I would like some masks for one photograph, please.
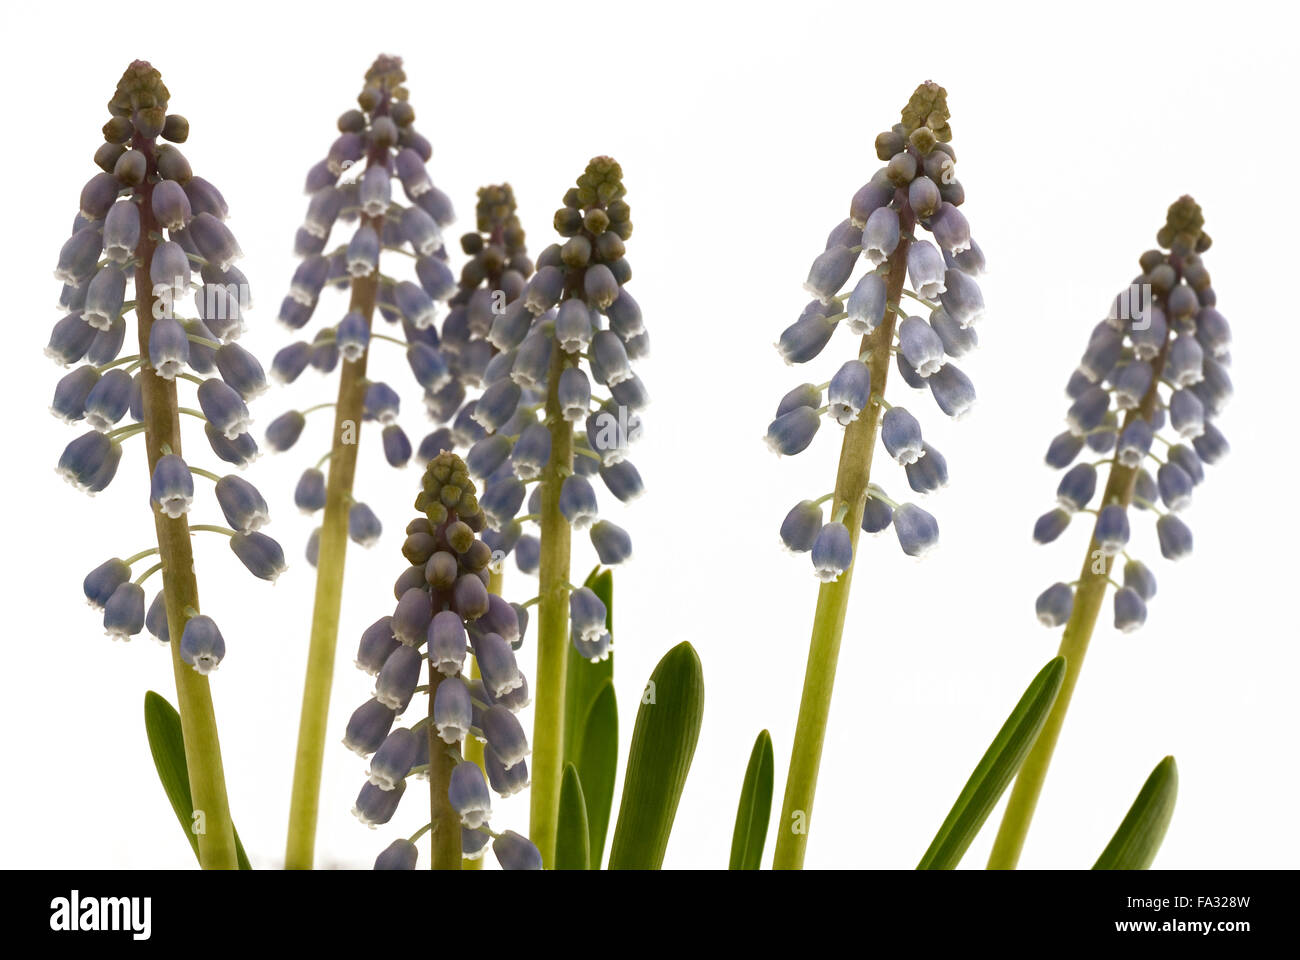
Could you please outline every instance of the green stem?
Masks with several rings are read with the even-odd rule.
[[[174,641],[170,646],[194,817],[199,863],[205,869],[238,869],[238,863],[214,708],[208,678],[198,673],[181,659],[179,645],[186,621],[185,608],[200,608],[188,522],[184,515],[174,520],[155,510],[155,522],[169,632]],[[179,456],[182,450],[176,383],[158,376],[146,361],[140,374],[145,441],[150,475],[166,447]],[[147,358],[155,302],[147,269],[135,270],[137,329],[141,357]],[[151,208],[152,182],[147,178],[138,190],[142,238],[136,251],[137,263],[150,264],[155,250],[158,227]],[[155,166],[153,142],[137,134],[135,144],[149,159],[150,174]]]
[[[429,679],[428,707],[430,720],[426,730],[429,746],[429,762],[428,777],[430,794],[431,848],[431,868],[435,870],[460,870],[462,866],[462,847],[459,815],[450,803],[448,791],[451,773],[457,764],[460,750],[458,746],[450,746],[441,739],[432,720],[437,688],[446,678],[429,663]]]
[[[1024,761],[1013,788],[988,861],[988,869],[1013,869],[1017,866],[1036,807],[1106,593],[1114,558],[1101,554],[1095,535],[1091,540],[1077,585],[1073,609],[1060,643],[1059,654],[1066,658],[1066,670],[1058,696],[1031,751]],[[1138,468],[1123,466],[1115,456],[1112,460],[1102,504],[1118,503],[1127,508],[1132,503]],[[1157,388],[1165,361],[1168,339],[1152,364],[1155,375],[1152,384],[1137,410],[1130,411],[1124,420],[1124,428],[1138,416],[1150,420],[1158,399]]]
[[[845,430],[833,500],[832,516],[843,510],[853,549],[854,561],[836,581],[824,583],[819,591],[796,730],[773,861],[774,869],[802,869],[838,657],[870,476],[871,465],[882,409],[880,405],[870,403]],[[906,258],[910,242],[905,236],[889,259],[886,300],[891,306],[879,326],[862,340],[861,351],[869,356],[872,392],[883,395],[889,371],[889,347],[898,319],[897,305],[906,275]],[[911,232],[912,219],[905,209],[902,226],[904,235]]]
[[[149,547],[126,558],[123,562],[129,567],[140,560],[158,553],[158,547]]]
[[[567,355],[556,344],[552,353],[546,409],[552,438],[551,458],[542,476],[541,494],[538,637],[530,809],[530,837],[539,849],[545,869],[553,865],[561,781],[569,617],[569,589],[571,529],[559,506],[560,489],[564,479],[573,473],[574,442],[572,425],[561,416],[557,390]]]
[[[332,447],[328,459],[327,498],[320,532],[316,587],[293,781],[285,861],[286,869],[311,869],[313,862],[321,777],[327,733],[328,714],[341,609],[342,587],[348,539],[348,509],[351,502],[365,395],[367,352],[355,361],[341,365]],[[371,324],[378,290],[378,270],[367,277],[352,280],[349,310],[360,312]],[[381,221],[362,218],[379,232],[382,228]]]

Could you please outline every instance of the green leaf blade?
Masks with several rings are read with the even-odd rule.
[[[591,868],[598,870],[603,859],[612,810],[618,755],[618,716],[616,695],[612,680],[606,680],[587,714],[577,769],[584,791],[589,829],[589,853]]]
[[[1144,870],[1150,867],[1163,841],[1175,808],[1178,784],[1177,766],[1173,756],[1166,756],[1148,777],[1117,831],[1094,866],[1093,870]]]
[[[702,667],[693,646],[684,641],[666,653],[652,673],[637,714],[609,861],[609,869],[660,869],[677,808],[694,753],[703,716],[704,694]]]
[[[144,700],[144,715],[147,738],[158,776],[168,800],[197,859],[198,855],[197,838],[192,831],[191,817],[193,809],[180,715],[167,699],[153,691],[147,691]],[[238,864],[240,871],[252,868],[236,830],[234,836]]]
[[[954,869],[1017,773],[1031,749],[1056,699],[1065,675],[1066,658],[1058,656],[1046,664],[1033,679],[976,767],[917,867],[924,870]]]
[[[563,772],[557,825],[554,870],[590,870],[589,828],[584,795],[577,769],[572,763],[567,763]]]
[[[759,870],[769,824],[774,778],[774,759],[770,733],[765,729],[760,732],[752,749],[743,784],[734,828],[729,870]]]

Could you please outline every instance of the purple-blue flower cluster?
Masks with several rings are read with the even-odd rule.
[[[339,134],[324,157],[307,174],[308,211],[295,239],[295,251],[301,259],[279,313],[279,320],[291,330],[303,330],[315,315],[325,289],[352,291],[348,309],[309,339],[299,339],[278,351],[271,372],[280,383],[292,383],[310,366],[326,375],[343,363],[364,371],[369,350],[377,340],[392,341],[404,349],[410,370],[430,403],[456,384],[435,324],[442,306],[456,291],[456,279],[449,266],[442,231],[455,219],[450,199],[431,182],[426,166],[433,153],[429,141],[416,130],[400,58],[381,55],[370,68],[357,106],[338,117]],[[364,380],[363,420],[380,424],[383,456],[395,468],[405,467],[418,452],[399,423],[400,394],[386,382]],[[307,411],[292,410],[273,421],[267,432],[267,443],[278,452],[290,449],[302,434]],[[294,499],[303,512],[313,513],[325,507],[324,476],[319,463],[303,472]],[[365,517],[348,517],[352,540],[364,546],[377,540],[380,530],[375,513],[359,503]],[[379,271],[382,251],[400,252],[414,261],[414,279],[397,279]],[[418,447],[419,462],[425,463],[442,448],[442,438],[431,434]],[[376,310],[393,329],[393,336],[371,330],[371,312]],[[331,245],[336,226],[346,234]]]
[[[803,383],[784,395],[767,430],[766,443],[777,455],[794,455],[808,449],[825,418],[847,428],[867,416],[890,457],[903,469],[914,493],[927,495],[948,483],[947,461],[923,438],[920,422],[910,411],[883,399],[889,354],[907,386],[930,393],[943,414],[960,419],[976,400],[973,384],[954,362],[977,346],[976,326],[985,309],[976,277],[984,271],[984,258],[961,211],[965,192],[956,177],[945,90],[930,82],[919,87],[903,112],[902,122],[875,138],[876,155],[886,164],[852,197],[848,217],[830,232],[823,252],[813,262],[805,287],[814,297],[781,336],[776,348],[788,364],[806,364],[819,357],[838,327],[861,339],[857,355],[842,363],[826,383]],[[824,519],[822,505],[830,496],[795,504],[781,525],[781,540],[790,551],[810,552],[817,577],[834,582],[852,563],[852,540],[840,514]],[[938,528],[933,516],[915,504],[895,502],[874,482],[867,488],[862,529],[876,534],[892,526],[905,553],[920,557],[938,542]],[[929,316],[909,315],[899,297],[904,295]],[[866,267],[856,282],[851,281],[859,262]],[[918,226],[929,232],[930,241],[918,234]]]
[[[459,819],[464,856],[481,857],[490,838],[491,790],[506,798],[528,786],[528,741],[516,715],[529,701],[528,685],[514,657],[528,624],[526,611],[487,591],[492,550],[479,536],[487,521],[463,461],[453,453],[441,452],[429,462],[415,507],[423,514],[409,524],[402,552],[410,565],[395,583],[396,605],[391,615],[374,622],[361,636],[356,665],[375,678],[374,696],[352,714],[344,739],[345,746],[370,759],[367,781],[357,797],[353,813],[370,827],[388,822],[395,812],[409,777],[428,778],[431,750],[444,751],[455,762],[448,784],[448,800]],[[497,835],[494,849],[503,867],[513,869],[541,864],[535,846],[514,834]],[[399,840],[379,855],[375,868],[414,868],[416,857],[414,843]],[[433,691],[425,715],[410,726],[394,726],[419,691]],[[484,769],[461,757],[461,746],[467,736],[477,737],[484,745]],[[472,677],[471,662],[476,663],[478,677]]]
[[[59,302],[66,315],[55,325],[45,353],[61,365],[74,367],[56,385],[50,411],[62,421],[91,428],[65,447],[57,472],[79,489],[92,494],[105,489],[115,477],[126,439],[147,432],[146,399],[158,377],[168,382],[165,401],[175,407],[178,381],[194,383],[198,409],[181,406],[175,410],[202,420],[211,450],[221,459],[242,468],[257,456],[247,403],[267,387],[263,370],[254,356],[237,344],[250,300],[246,278],[233,264],[241,253],[225,221],[229,208],[216,187],[194,174],[177,145],[188,138],[188,122],[167,110],[168,93],[157,70],[138,60],[127,69],[109,106],[111,118],[103,127],[104,142],[93,158],[101,170],[83,188],[71,235],[60,252],[54,276],[64,284]],[[251,483],[234,474],[222,476],[192,466],[165,442],[151,469],[150,503],[157,513],[173,522],[189,515],[196,499],[196,478],[215,483],[215,498],[227,522],[232,551],[255,576],[273,581],[286,566],[279,545],[259,530],[269,519],[266,502]],[[146,628],[164,644],[170,640],[162,591],[147,609],[142,582],[159,564],[132,580],[131,564],[160,552],[156,549],[102,563],[84,578],[86,600],[102,611],[107,635],[126,640]],[[216,668],[224,654],[224,641],[212,620],[189,611],[180,649],[183,659],[202,674]],[[130,310],[141,315],[141,353],[123,355]],[[135,299],[127,299],[128,283],[135,285]],[[193,289],[194,312],[186,310]]]
[[[1164,558],[1177,561],[1192,551],[1192,533],[1181,517],[1205,475],[1204,466],[1219,462],[1228,452],[1228,442],[1215,423],[1231,397],[1229,324],[1217,308],[1217,298],[1201,256],[1211,245],[1199,206],[1188,196],[1170,206],[1167,224],[1157,236],[1161,249],[1151,249],[1140,257],[1141,272],[1113,302],[1106,318],[1095,326],[1080,362],[1068,384],[1067,429],[1051,441],[1045,460],[1050,467],[1065,471],[1057,487],[1058,505],[1035,521],[1034,540],[1044,544],[1059,538],[1078,512],[1094,514],[1094,550],[1087,568],[1099,576],[1122,558],[1122,582],[1114,579],[1114,627],[1128,633],[1145,623],[1148,602],[1156,593],[1156,579],[1148,567],[1126,551],[1130,536],[1129,506],[1154,515],[1158,546]],[[1074,610],[1075,584],[1055,583],[1036,599],[1038,619],[1052,628],[1068,622]],[[1103,457],[1097,462],[1075,462],[1088,454]],[[1097,469],[1108,467],[1104,489]]]
[[[538,570],[538,540],[522,526],[540,517],[543,482],[559,482],[558,507],[571,527],[586,530],[602,564],[617,564],[631,557],[631,537],[621,527],[600,518],[592,477],[597,475],[615,498],[628,503],[643,492],[641,477],[626,453],[640,432],[640,412],[650,399],[632,364],[648,352],[649,342],[639,306],[625,287],[632,273],[624,252],[632,227],[620,166],[609,157],[593,158],[555,216],[555,228],[565,241],[548,246],[538,257],[536,271],[523,283],[524,270],[506,270],[495,288],[478,288],[479,268],[467,268],[460,295],[466,302],[449,313],[444,329],[444,348],[456,357],[457,382],[482,389],[480,395],[459,407],[450,430],[455,443],[466,447],[469,472],[485,484],[480,502],[489,523],[484,538],[501,557],[514,551],[519,568],[527,574]],[[572,449],[572,463],[560,463],[555,480],[543,480],[561,430]],[[608,644],[582,642],[575,634],[574,647],[590,659],[606,655]]]

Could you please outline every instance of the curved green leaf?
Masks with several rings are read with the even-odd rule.
[[[1178,781],[1177,765],[1173,756],[1166,756],[1150,774],[1117,831],[1094,866],[1094,870],[1144,870],[1150,867],[1161,845],[1172,817],[1176,801]]]
[[[1029,753],[1055,701],[1064,677],[1066,660],[1059,656],[1047,663],[1032,681],[973,772],[916,869],[951,869],[955,868]]]
[[[599,869],[603,858],[611,813],[617,767],[618,749],[618,720],[616,696],[612,680],[605,680],[585,718],[581,752],[578,759],[577,768],[584,792],[589,829],[589,858],[592,869]]]
[[[742,789],[733,835],[729,870],[758,870],[760,866],[770,817],[774,775],[773,749],[769,732],[765,729],[758,735],[752,750]]]
[[[163,696],[147,690],[144,701],[145,726],[150,749],[160,781],[181,827],[197,858],[198,854],[197,838],[192,832],[190,819],[193,808],[180,716],[174,707]],[[239,870],[249,870],[251,866],[236,830],[234,836]]]
[[[589,845],[589,828],[584,795],[577,770],[572,763],[567,763],[564,769],[562,780],[558,815],[554,870],[590,870]]]
[[[678,805],[694,753],[703,716],[704,694],[702,667],[694,648],[686,641],[669,650],[656,667],[644,692],[635,724],[609,863],[609,869],[657,869],[661,866]]]

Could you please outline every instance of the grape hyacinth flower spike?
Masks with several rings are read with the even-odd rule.
[[[456,282],[449,273],[442,281],[451,290],[441,332],[440,350],[445,373],[425,384],[425,406],[432,420],[441,425],[421,441],[418,457],[425,463],[443,449],[471,450],[488,432],[473,418],[479,396],[498,380],[508,379],[515,354],[516,339],[526,333],[532,317],[521,300],[535,266],[527,253],[524,231],[516,212],[516,199],[509,183],[482,187],[477,194],[476,229],[461,236],[460,245],[467,258]],[[470,466],[472,476],[486,477],[491,471],[479,469],[489,463],[495,470],[509,454],[508,436],[501,436],[481,449]],[[428,356],[411,357],[412,369]]]
[[[64,366],[80,364],[57,384],[51,411],[66,423],[82,422],[91,429],[67,445],[57,471],[79,489],[94,494],[111,484],[129,438],[142,435],[149,470],[155,546],[96,566],[83,580],[84,596],[101,612],[107,635],[125,641],[145,629],[170,648],[193,808],[203,811],[205,830],[197,835],[198,859],[203,868],[235,868],[237,857],[208,674],[222,662],[227,645],[214,619],[200,613],[191,535],[203,531],[225,534],[236,557],[257,577],[273,581],[285,567],[280,546],[258,529],[269,520],[266,502],[252,484],[235,474],[218,475],[184,458],[179,415],[201,419],[210,446],[218,458],[242,467],[256,456],[246,404],[264,385],[258,360],[237,344],[249,303],[247,283],[234,264],[240,248],[226,224],[227,204],[214,186],[196,175],[176,144],[185,142],[190,128],[182,116],[167,113],[169,94],[158,71],[145,61],[134,61],[119,80],[94,160],[101,170],[83,187],[71,237],[60,252],[55,275],[64,285],[59,302],[67,314],[55,326],[46,353]],[[190,515],[215,499],[228,525],[190,523]],[[122,355],[132,308],[139,352]],[[147,606],[143,582],[159,571],[163,586]],[[181,382],[196,393],[195,406],[179,404]],[[197,317],[181,317],[192,286]],[[155,556],[153,565],[135,577],[131,566]],[[196,486],[213,482],[212,497]]]
[[[600,519],[592,480],[596,475],[618,499],[627,502],[641,492],[641,478],[627,458],[628,445],[640,432],[639,412],[649,398],[632,364],[649,346],[639,306],[625,287],[632,275],[624,250],[633,228],[620,166],[608,156],[593,158],[554,216],[554,225],[562,240],[543,249],[521,295],[501,298],[505,307],[491,316],[485,339],[495,351],[483,368],[483,391],[460,411],[451,430],[470,442],[466,463],[484,483],[480,502],[489,523],[485,538],[501,556],[514,550],[521,572],[539,572],[537,648],[530,832],[548,869],[553,863],[561,780],[566,666],[569,645],[586,660],[608,656],[608,637],[588,637],[570,630],[570,558],[572,530],[586,530],[602,563],[621,562],[631,554],[630,538],[618,525]],[[446,341],[456,340],[453,309],[443,330]],[[523,533],[523,523],[537,523],[538,536]],[[467,303],[465,324],[470,322],[475,293]],[[457,362],[464,379],[466,346]]]
[[[334,423],[330,450],[302,475],[294,496],[300,510],[323,513],[320,527],[307,547],[317,575],[286,850],[287,868],[311,868],[332,673],[341,606],[342,581],[349,538],[366,547],[380,538],[380,517],[353,496],[357,453],[363,421],[379,422],[385,457],[392,466],[406,466],[413,447],[398,423],[400,396],[389,384],[367,379],[369,350],[377,344],[393,343],[405,349],[418,381],[426,389],[447,379],[435,325],[439,304],[452,290],[440,231],[454,219],[450,202],[432,183],[425,166],[433,150],[415,127],[400,58],[381,55],[367,72],[357,106],[338,117],[338,134],[327,154],[307,175],[308,211],[294,243],[301,260],[278,316],[289,329],[301,330],[312,320],[328,287],[349,291],[347,306],[332,315],[334,325],[282,349],[273,360],[272,373],[282,384],[295,380],[309,365],[326,374],[338,369],[337,401],[290,411],[272,423],[267,435],[271,447],[282,451],[296,442],[309,412],[332,407]],[[380,271],[384,250],[414,255],[416,281],[394,279]],[[375,311],[398,330],[398,337],[371,330]],[[333,248],[328,245],[337,225],[346,232]],[[399,188],[409,203],[402,204],[395,195]]]
[[[515,660],[510,640],[520,633],[514,608],[486,592],[493,552],[479,536],[487,522],[464,462],[453,452],[441,452],[428,463],[415,507],[422,514],[409,523],[402,552],[409,566],[397,582],[400,594],[392,614],[377,621],[362,634],[356,665],[375,677],[374,696],[355,711],[347,726],[344,744],[370,761],[367,777],[352,812],[371,828],[390,821],[412,776],[429,780],[430,821],[408,839],[394,841],[377,856],[375,869],[415,869],[418,859],[415,843],[429,832],[433,869],[460,869],[463,858],[479,858],[490,839],[503,869],[540,867],[541,857],[530,841],[508,831],[499,835],[490,829],[491,791],[507,798],[527,787],[529,744],[515,713],[527,703],[527,684]],[[393,726],[419,692],[426,695],[427,707],[411,726]],[[461,747],[475,740],[484,744],[484,768],[463,756]]]
[[[973,350],[984,305],[976,278],[983,270],[983,258],[961,210],[965,192],[956,177],[945,89],[929,81],[917,88],[903,111],[901,122],[875,139],[876,156],[885,163],[851,199],[847,218],[830,232],[824,251],[813,261],[805,287],[814,297],[780,337],[776,348],[789,365],[811,363],[823,353],[838,328],[846,327],[854,346],[827,366],[828,381],[797,386],[781,398],[765,438],[778,455],[795,455],[809,448],[827,419],[844,429],[834,491],[794,505],[781,523],[780,537],[787,550],[810,553],[815,575],[821,582],[774,863],[775,868],[801,868],[860,530],[876,534],[892,527],[900,548],[907,555],[920,558],[938,543],[935,517],[915,503],[893,500],[871,473],[877,438],[900,467],[912,492],[924,496],[947,484],[948,466],[942,454],[923,438],[921,420],[910,410],[885,400],[886,381],[893,365],[908,388],[930,395],[943,415],[961,418],[975,401],[973,384],[954,362]]]
[[[1057,490],[1058,505],[1036,521],[1033,538],[1043,544],[1063,535],[1075,513],[1095,516],[1086,557],[1077,581],[1051,585],[1036,598],[1037,619],[1049,628],[1064,627],[1059,653],[1067,662],[1061,690],[1017,778],[988,862],[991,869],[1011,869],[1017,865],[1092,634],[1111,587],[1114,628],[1126,634],[1144,625],[1157,582],[1147,563],[1127,551],[1130,523],[1154,515],[1156,539],[1165,560],[1177,561],[1192,552],[1192,533],[1182,517],[1204,475],[1204,465],[1216,463],[1227,454],[1228,443],[1215,423],[1233,393],[1228,373],[1230,333],[1202,256],[1210,247],[1201,208],[1186,195],[1169,207],[1166,224],[1157,235],[1158,248],[1141,254],[1139,276],[1114,300],[1106,317],[1095,326],[1068,388],[1067,429],[1051,441],[1046,459],[1051,468],[1065,471]],[[1102,460],[1073,463],[1090,452]]]
[[[460,248],[467,257],[448,302],[438,352],[419,344],[407,351],[411,368],[425,388],[424,401],[429,416],[438,426],[422,439],[414,456],[424,465],[441,451],[459,449],[476,453],[469,465],[472,476],[485,477],[505,464],[513,446],[509,433],[489,435],[472,417],[479,397],[489,384],[508,375],[515,351],[498,347],[491,336],[496,318],[508,313],[513,323],[528,323],[531,316],[520,301],[534,268],[526,248],[526,235],[518,217],[513,188],[508,183],[481,187],[477,194],[475,229],[460,237]],[[522,535],[521,525],[515,521],[501,530],[484,529],[484,540],[492,548],[494,559],[490,566],[489,593],[502,595],[504,562]],[[423,277],[432,284],[436,275],[439,293],[453,280],[440,261],[427,260]],[[532,469],[540,470],[550,438],[543,426],[533,425],[532,441],[540,430],[544,439],[540,448],[534,442]],[[472,737],[463,748],[466,759],[485,767],[484,746]],[[473,870],[481,864],[479,857],[466,858],[463,865]],[[471,663],[470,680],[477,679],[477,663]],[[514,457],[512,467],[523,468],[525,460]]]

